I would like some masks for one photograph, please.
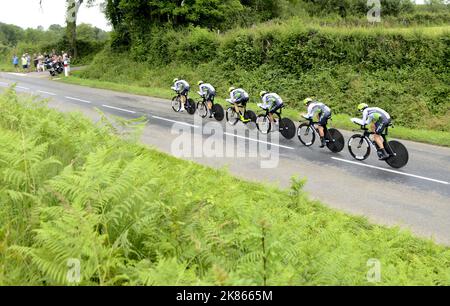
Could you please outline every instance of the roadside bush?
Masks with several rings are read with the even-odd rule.
[[[446,28],[412,29],[381,29],[313,27],[295,19],[282,24],[272,22],[248,30],[238,29],[221,35],[199,28],[192,28],[179,31],[155,28],[145,41],[140,41],[131,52],[132,56],[126,53],[101,53],[89,69],[81,73],[81,77],[145,86],[158,85],[167,86],[175,76],[186,78],[190,81],[207,80],[216,86],[221,96],[226,96],[226,88],[232,84],[246,88],[253,96],[252,101],[256,101],[258,92],[263,89],[278,92],[291,107],[304,110],[300,102],[307,96],[316,96],[332,106],[335,113],[353,114],[356,105],[363,102],[386,108],[393,116],[398,124],[408,127],[433,129],[448,131],[450,106],[449,68],[450,48],[450,37]]]

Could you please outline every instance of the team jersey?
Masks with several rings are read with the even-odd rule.
[[[283,105],[283,101],[279,95],[275,93],[267,93],[269,94],[265,94],[262,98],[262,102],[263,102],[261,106],[262,108],[267,109],[271,108],[276,105],[277,106]]]
[[[389,114],[387,112],[380,108],[374,107],[370,108],[366,108],[363,113],[362,124],[362,125],[366,125],[372,122],[372,121],[376,122],[381,121],[389,121],[391,118]]]
[[[179,91],[184,90],[182,89],[188,88],[190,87],[189,83],[184,80],[180,80],[176,82],[175,83],[173,87],[174,90]]]
[[[210,84],[203,84],[199,86],[199,94],[202,96],[206,95],[208,93],[215,93],[215,88]]]
[[[244,90],[239,88],[234,90],[230,93],[230,101],[233,103],[238,102],[245,98],[248,98],[249,96],[247,92]]]
[[[326,113],[331,113],[331,109],[328,106],[321,102],[314,102],[310,104],[308,108],[308,114],[305,116],[308,118],[312,118],[317,112]]]

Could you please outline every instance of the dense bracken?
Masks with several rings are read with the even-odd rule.
[[[285,191],[259,184],[242,181],[232,177],[224,170],[215,170],[170,157],[136,143],[139,129],[144,123],[140,121],[113,123],[105,118],[95,125],[80,114],[62,114],[47,108],[45,103],[17,97],[12,89],[0,96],[0,244],[0,285],[26,284],[43,285],[73,284],[68,276],[74,260],[81,262],[81,285],[252,285],[367,284],[368,259],[375,258],[381,261],[381,284],[450,284],[450,250],[413,236],[407,232],[373,225],[361,218],[353,217],[331,210],[308,198],[302,190],[303,181],[294,179],[291,189]]]

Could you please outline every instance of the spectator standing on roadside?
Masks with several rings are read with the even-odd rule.
[[[27,60],[27,64],[28,72],[31,72],[31,58],[30,54],[27,53],[26,56]]]
[[[16,54],[14,54],[13,59],[13,64],[16,71],[17,72],[19,72],[19,59]]]
[[[38,69],[38,58],[37,54],[33,54],[33,61],[35,73],[36,72],[40,71]]]
[[[44,72],[45,70],[44,60],[44,56],[41,54],[39,54],[38,59],[38,67],[39,65],[38,71],[40,71]]]
[[[21,59],[23,71],[26,72],[28,68],[27,63],[27,58],[26,54],[23,54],[23,55]]]

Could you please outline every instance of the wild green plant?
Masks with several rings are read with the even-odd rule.
[[[136,137],[121,139],[123,130],[113,121],[93,123],[79,114],[62,114],[46,108],[45,103],[19,97],[11,90],[0,96],[0,246],[0,285],[338,285],[367,285],[367,260],[377,258],[382,264],[382,285],[421,284],[450,285],[450,250],[433,242],[413,237],[409,232],[370,224],[364,219],[334,211],[309,198],[303,190],[305,180],[293,179],[291,190],[283,190],[261,184],[247,182],[234,178],[224,170],[216,170],[174,158],[138,144]],[[80,263],[80,279],[72,277],[73,261]],[[136,124],[131,122],[127,128]]]

